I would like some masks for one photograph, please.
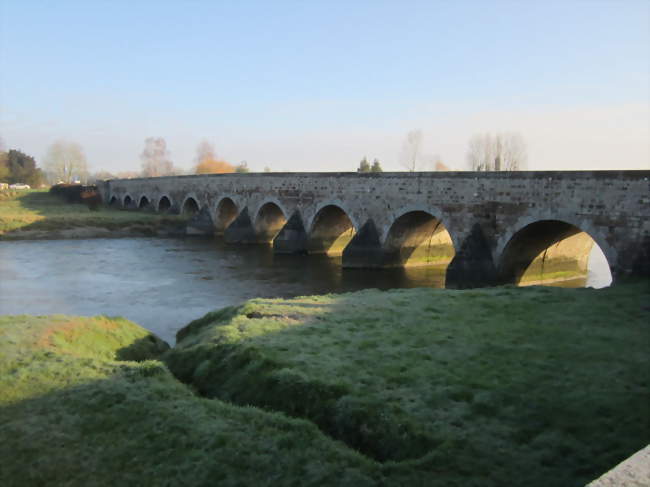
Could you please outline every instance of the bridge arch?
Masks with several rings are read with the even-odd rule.
[[[599,277],[605,281],[602,285],[607,285],[613,273],[613,254],[606,241],[599,236],[597,231],[586,222],[571,222],[570,219],[546,218],[536,219],[527,217],[524,224],[515,228],[507,237],[507,241],[503,244],[499,255],[497,271],[501,282],[520,285],[549,284],[561,282],[577,286],[586,286],[590,258],[602,253],[609,269],[598,269],[601,273],[609,271],[609,275]]]
[[[133,200],[131,196],[129,194],[125,195],[125,196],[123,200],[123,205],[122,203],[123,208],[128,208],[133,204]]]
[[[325,208],[329,206],[335,206],[344,212],[348,219],[350,219],[355,231],[358,231],[360,227],[358,222],[355,217],[349,209],[345,203],[338,199],[330,200],[322,202],[316,206],[316,210],[314,212],[311,217],[306,220],[306,228],[310,230],[313,228],[315,222],[317,217],[321,211]],[[307,218],[308,213],[303,213]]]
[[[171,198],[167,195],[163,195],[159,200],[157,206],[157,211],[160,212],[167,212],[171,210],[172,206],[172,202]]]
[[[456,253],[453,239],[441,218],[429,211],[420,208],[402,211],[393,220],[386,232],[383,244],[386,265],[393,266],[409,267],[429,265],[434,266],[447,266]]]
[[[449,233],[453,244],[456,249],[460,248],[461,242],[459,239],[462,233],[455,230],[459,230],[454,225],[454,220],[450,214],[444,211],[440,207],[429,205],[408,205],[400,207],[396,210],[388,214],[386,221],[388,222],[383,228],[380,238],[382,243],[386,242],[390,229],[394,222],[399,218],[408,213],[420,211],[428,213],[442,222]]]
[[[348,212],[343,209],[341,205],[334,203],[323,203],[319,208],[314,215],[309,225],[309,230],[307,234],[307,249],[309,253],[324,253],[330,256],[337,256],[342,255],[343,251],[355,235],[358,227]]]
[[[189,215],[189,216],[197,214],[200,210],[199,204],[196,198],[192,194],[185,197],[181,206],[181,214],[184,215]]]
[[[287,222],[287,212],[275,198],[271,200],[267,200],[260,205],[256,213],[254,221],[254,226],[255,232],[260,241],[268,242],[272,242]]]
[[[237,217],[239,213],[239,209],[233,198],[229,196],[224,196],[219,201],[214,212],[215,216],[213,220],[214,222],[216,234],[222,234],[225,230]]]
[[[139,200],[138,207],[140,209],[145,209],[149,208],[150,204],[150,200],[149,199],[146,195],[142,195]]]
[[[109,206],[114,207],[118,204],[118,200],[116,196],[114,195],[110,198],[109,205]]]

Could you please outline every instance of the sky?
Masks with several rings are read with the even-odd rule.
[[[469,137],[480,133],[519,132],[525,139],[530,170],[650,169],[650,0],[396,1],[196,1],[132,0],[60,1],[0,0],[0,135],[6,147],[24,151],[42,162],[50,145],[57,140],[75,141],[83,146],[91,171],[138,171],[146,137],[165,137],[174,164],[189,171],[193,165],[197,146],[204,139],[213,144],[219,157],[235,164],[245,160],[253,171],[354,171],[362,157],[378,158],[385,170],[403,170],[399,155],[408,131],[423,131],[423,155],[437,155],[453,170],[467,170],[466,155]]]

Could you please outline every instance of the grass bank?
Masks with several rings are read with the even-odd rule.
[[[193,486],[290,485],[379,485],[383,483],[381,471],[373,462],[325,436],[311,423],[248,407],[240,407],[198,397],[173,377],[156,357],[167,347],[143,329],[124,319],[65,317],[0,316],[0,481],[3,487],[44,486],[138,486],[189,485]]]
[[[186,219],[180,216],[121,210],[103,207],[95,211],[89,210],[87,206],[82,204],[69,204],[62,199],[43,190],[19,191],[4,191],[0,192],[0,240],[52,238],[79,238],[142,235],[178,234],[183,233]]]
[[[309,419],[328,435],[382,463],[381,471],[390,484],[410,485],[521,486],[584,485],[648,443],[650,436],[650,353],[650,314],[648,282],[637,282],[599,290],[537,287],[523,288],[506,287],[463,291],[420,289],[383,292],[372,290],[349,294],[306,297],[289,300],[254,299],[242,305],[210,313],[178,332],[179,344],[163,356],[173,374],[205,396]]]

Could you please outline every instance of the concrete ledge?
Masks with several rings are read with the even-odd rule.
[[[643,449],[633,455],[593,482],[589,483],[587,487],[650,487],[650,444]]]

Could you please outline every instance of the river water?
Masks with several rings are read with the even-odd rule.
[[[171,344],[175,342],[176,331],[208,311],[235,304],[254,297],[290,297],[304,295],[347,292],[367,288],[389,289],[425,286],[441,287],[445,276],[433,268],[378,270],[359,270],[341,269],[339,260],[321,256],[274,256],[271,248],[263,246],[227,246],[218,240],[194,238],[180,239],[138,238],[116,239],[61,240],[0,242],[0,314],[54,314],[123,316],[147,328]],[[608,284],[608,268],[604,269],[601,264],[590,276],[587,284],[598,288]],[[603,260],[600,256],[592,254],[592,261]]]

